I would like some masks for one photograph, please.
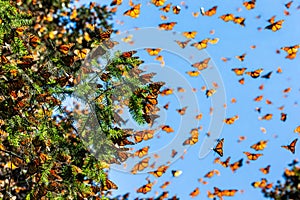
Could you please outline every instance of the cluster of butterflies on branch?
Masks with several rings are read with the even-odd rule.
[[[179,177],[183,171],[174,169],[169,170],[171,162],[158,166],[149,163],[151,157],[147,157],[150,146],[146,146],[133,152],[131,156],[142,159],[132,167],[131,173],[136,174],[148,168],[154,169],[148,173],[157,180],[151,181],[148,176],[145,184],[136,189],[136,193],[141,194],[146,194],[152,191],[153,186],[159,181],[156,179],[162,176],[170,170],[173,178]],[[266,148],[269,140],[261,140],[250,146],[251,150],[243,151],[245,157],[232,161],[230,156],[223,160],[222,158],[227,152],[222,149],[226,139],[222,138],[216,141],[216,145],[211,149],[220,157],[214,158],[214,163],[230,169],[234,173],[246,163],[254,162],[263,156],[263,153],[258,153]],[[183,41],[175,40],[176,44],[183,49],[188,45],[200,50],[204,49],[219,42],[219,38],[214,38],[208,37],[196,42],[191,43],[192,40],[196,38],[198,31],[185,31],[181,34],[187,39]],[[152,85],[154,93],[147,95],[145,107],[143,109],[144,114],[156,114],[156,111],[150,110],[158,103],[157,99],[158,95],[165,96],[173,94],[175,89],[163,87],[166,83],[157,83]],[[241,78],[237,81],[242,85],[245,84],[245,77],[250,77],[254,80],[259,78],[266,79],[270,79],[273,72],[269,71],[264,74],[264,68],[257,68],[250,70],[245,67],[235,67],[230,70],[237,76]],[[166,3],[166,0],[150,0],[147,5],[154,5],[162,15],[160,20],[169,20],[165,14],[169,12],[178,15],[182,12],[182,7],[188,7],[183,0],[180,5],[174,5],[171,3]],[[202,71],[209,68],[211,58],[208,57],[191,65],[194,69],[186,72],[191,77],[196,77],[200,75]],[[223,199],[223,197],[234,196],[239,190],[237,189],[221,189],[213,186],[213,190],[207,192],[207,197]],[[241,26],[242,28],[247,26],[246,18],[229,13],[219,15],[218,18],[225,22],[232,22]],[[265,24],[266,31],[276,32],[284,28],[285,19],[277,19],[273,16],[267,20],[268,24]],[[130,9],[121,12],[125,17],[129,17],[135,19],[140,17],[142,4],[140,3],[136,4],[131,0],[129,1]],[[136,132],[132,136],[136,144],[153,138],[156,130],[145,130]],[[286,58],[290,60],[295,60],[300,44],[296,44],[291,46],[282,46],[275,52],[279,54],[281,50],[287,53]],[[186,140],[182,141],[182,146],[198,144],[199,132],[203,127],[199,127],[191,130]],[[211,17],[217,14],[218,6],[214,6],[210,8],[200,7],[198,12],[193,12],[192,15],[196,18],[200,14],[204,17]],[[160,48],[145,48],[144,50],[151,56],[155,56],[155,60],[160,61],[164,66],[164,58],[159,53],[164,50]],[[265,190],[271,189],[273,185],[265,178],[251,183],[253,187]],[[156,28],[167,31],[172,31],[179,22],[173,21],[159,23]],[[214,169],[206,173],[203,177],[197,180],[204,185],[209,183],[205,179],[211,178],[216,175],[220,175],[220,170]],[[215,94],[218,88],[218,84],[213,82],[213,88],[207,88],[203,85],[202,90],[208,98]],[[294,154],[296,151],[297,137],[288,144],[283,145],[280,147]],[[164,191],[155,198],[145,198],[148,199],[180,199],[176,195],[170,198],[168,191]],[[253,10],[256,6],[256,0],[244,1],[241,5],[248,10]],[[239,119],[239,115],[236,115],[223,119],[224,124],[232,125]],[[169,125],[164,124],[158,128],[167,133],[172,133],[176,131]],[[188,193],[191,198],[197,197],[201,192],[198,186]],[[123,0],[113,0],[110,6],[116,11],[119,5],[123,4]],[[284,16],[290,16],[289,10],[292,5],[293,1],[285,3]],[[262,174],[268,174],[272,165],[268,165],[258,169]],[[269,120],[273,119],[273,113],[267,113],[259,118],[259,120]],[[287,118],[287,114],[283,112],[284,106],[278,109],[282,111],[280,114],[280,121],[285,122]],[[181,115],[184,115],[189,107],[185,106],[175,110]],[[243,63],[248,53],[234,56],[239,61]],[[168,180],[159,187],[164,190],[172,183]],[[263,100],[263,95],[259,95],[252,100],[259,102]],[[134,42],[129,35],[122,41],[130,43]],[[177,154],[177,152],[174,148],[170,154],[173,159]],[[127,192],[123,197],[119,196],[114,199],[122,198],[126,199],[130,198]],[[300,134],[300,125],[294,129],[294,132]],[[221,57],[221,61],[226,62],[232,58]],[[291,91],[291,88],[286,88],[283,92],[285,95]],[[198,120],[202,120],[202,113],[194,117]],[[247,138],[241,135],[238,141],[239,143]],[[165,110],[169,109],[170,102],[163,106]],[[265,99],[267,105],[273,104],[271,100]],[[184,92],[184,88],[178,87],[177,92]],[[261,106],[254,109],[261,114]],[[282,70],[279,66],[276,73],[281,74]],[[261,90],[265,89],[263,84],[258,87]],[[231,103],[236,103],[236,99],[232,98]],[[261,128],[262,133],[266,133],[265,128]],[[256,49],[255,44],[249,48]],[[106,189],[117,189],[114,186]],[[213,29],[209,34],[214,35]],[[263,28],[258,28],[259,32]],[[296,8],[300,10],[300,6]],[[260,16],[255,17],[260,18]]]

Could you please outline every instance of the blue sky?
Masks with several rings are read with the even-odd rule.
[[[114,23],[114,28],[124,32],[136,28],[156,27],[161,23],[174,21],[178,23],[174,28],[175,32],[194,31],[198,32],[194,42],[207,38],[220,38],[219,42],[214,45],[209,45],[202,54],[209,55],[220,73],[225,90],[227,102],[226,117],[239,116],[238,120],[232,125],[224,125],[220,138],[225,138],[223,161],[231,155],[231,163],[244,158],[243,166],[234,173],[229,169],[212,162],[218,155],[212,151],[205,158],[199,159],[199,151],[202,143],[206,138],[205,134],[209,131],[211,99],[206,97],[204,92],[199,89],[206,83],[201,77],[190,77],[184,72],[193,70],[189,63],[180,57],[166,51],[161,51],[167,65],[162,70],[159,63],[142,50],[138,51],[138,55],[146,61],[142,67],[148,66],[148,69],[158,69],[164,76],[156,77],[158,81],[166,81],[168,87],[176,88],[176,81],[172,83],[173,77],[163,70],[168,69],[173,72],[177,72],[184,81],[178,81],[178,83],[189,82],[189,89],[196,88],[197,105],[189,105],[187,100],[191,94],[177,93],[159,98],[160,107],[171,101],[168,112],[162,109],[164,119],[158,121],[170,125],[176,132],[168,134],[161,131],[156,134],[161,137],[133,146],[136,150],[144,146],[150,145],[149,154],[154,153],[166,145],[179,134],[180,126],[186,126],[186,121],[175,110],[184,106],[188,106],[187,112],[191,115],[198,112],[203,113],[203,118],[194,128],[201,125],[204,129],[200,133],[198,143],[189,148],[183,159],[179,159],[171,164],[166,173],[161,177],[156,179],[151,175],[144,173],[133,175],[127,172],[112,169],[109,174],[109,178],[119,186],[119,190],[113,192],[113,196],[130,192],[130,199],[155,196],[155,192],[161,194],[163,190],[159,188],[166,180],[172,182],[166,189],[169,193],[169,197],[176,195],[182,199],[190,199],[189,194],[198,186],[201,194],[195,199],[207,199],[207,190],[213,191],[213,186],[222,189],[233,189],[244,190],[243,194],[239,192],[233,197],[225,197],[225,199],[263,199],[260,189],[256,189],[251,186],[252,182],[265,178],[275,184],[276,180],[281,179],[285,167],[294,159],[299,158],[299,147],[294,155],[279,146],[289,144],[292,140],[300,136],[292,131],[300,124],[299,117],[299,107],[296,103],[299,98],[299,87],[298,83],[300,70],[299,66],[300,60],[299,55],[293,60],[285,59],[286,53],[276,54],[276,50],[284,46],[289,46],[300,44],[300,27],[298,22],[300,10],[296,7],[300,5],[300,1],[294,1],[290,9],[290,16],[285,16],[283,12],[288,1],[274,1],[268,0],[256,2],[256,8],[252,10],[247,10],[242,6],[243,0],[225,1],[210,0],[198,1],[186,0],[187,10],[182,5],[181,14],[175,15],[171,11],[167,14],[162,12],[148,1],[132,0],[135,4],[142,3],[140,17],[135,20],[122,14],[130,8],[126,0],[119,8],[113,20],[123,21],[124,25]],[[230,69],[245,66],[249,71],[264,68],[263,74],[273,71],[271,79],[253,78],[244,74],[245,82],[244,86],[238,83],[239,78]],[[261,158],[246,165],[247,158],[242,151],[256,152],[249,146],[261,140],[268,140],[267,148],[260,152],[264,154]],[[231,12],[236,16],[246,17],[245,28],[231,22],[226,23],[217,17]],[[276,32],[264,29],[268,24],[267,20],[276,14],[276,20],[285,19],[282,29]],[[145,177],[158,181],[147,195],[135,193],[136,189],[147,183]],[[201,6],[206,10],[216,5],[218,6],[216,15],[209,17],[200,15],[196,18],[192,17],[192,12],[199,12]],[[207,172],[214,169],[218,169],[222,175],[205,179],[209,183],[205,185],[198,182]],[[286,122],[279,121],[281,112],[278,107],[285,105],[283,112],[288,114]],[[269,121],[262,121],[257,118],[268,113],[273,113],[273,119]],[[174,169],[183,170],[181,177],[173,178],[170,171]],[[271,164],[270,174],[264,175],[258,169]],[[238,61],[234,56],[247,53],[244,62]],[[264,99],[260,103],[252,100],[259,95],[263,95]],[[289,87],[293,88],[284,99],[283,90]],[[180,5],[180,1],[167,0],[166,4]],[[246,136],[246,140],[237,144],[238,136]],[[170,18],[164,21],[160,19],[160,14],[166,14]],[[223,62],[220,57],[228,57],[232,59],[227,62]],[[262,107],[261,115],[255,111],[255,107]],[[266,135],[260,131],[261,126],[267,129]],[[282,67],[283,73],[275,73],[278,67]],[[274,103],[268,106],[265,102],[267,98]],[[101,4],[110,4],[110,1],[96,1]],[[230,103],[231,98],[236,98],[237,104]],[[265,85],[263,90],[257,89],[261,84]],[[214,35],[208,34],[212,29],[216,31]],[[256,45],[256,49],[251,49],[250,45]],[[184,130],[187,138],[189,130]],[[239,13],[236,8],[242,8]],[[255,18],[260,15],[260,19]],[[141,129],[145,127],[135,127]],[[258,31],[259,26],[262,30]]]

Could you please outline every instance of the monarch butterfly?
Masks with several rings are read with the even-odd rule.
[[[200,12],[192,12],[193,17],[197,18],[199,16]]]
[[[159,187],[162,189],[166,189],[166,188],[170,183],[171,182],[167,181],[163,183],[164,184]]]
[[[183,142],[183,145],[193,145],[197,143],[198,141],[198,135],[200,134],[196,133],[194,134]]]
[[[273,116],[274,115],[269,113],[265,115],[258,119],[263,120],[271,120]]]
[[[134,6],[130,9],[124,12],[123,15],[128,16],[134,18],[135,18],[139,17],[141,4],[140,3]]]
[[[167,132],[168,133],[174,132],[173,128],[168,125],[165,125],[161,127],[163,131]]]
[[[244,21],[245,23],[245,18],[241,17],[235,17],[233,20],[233,22],[242,26],[243,28],[245,25]]]
[[[238,76],[242,76],[247,68],[232,68],[231,70]]]
[[[234,15],[232,14],[226,14],[219,17],[220,18],[224,21],[227,22],[235,20],[234,19]]]
[[[59,47],[59,51],[66,55],[67,55],[70,49],[71,48],[76,44],[72,43],[69,43],[71,44],[67,44],[61,45]]]
[[[244,7],[248,10],[254,9],[255,7],[256,0],[250,0],[252,1],[247,1],[243,2]]]
[[[230,155],[224,162],[219,159],[221,158],[217,157],[214,161],[214,163],[216,163],[220,164],[224,167],[227,168],[229,164],[229,162],[231,158]]]
[[[208,89],[210,90],[206,90],[206,96],[207,98],[211,96],[216,93],[216,90],[214,89]]]
[[[165,6],[159,9],[160,10],[164,12],[169,12],[170,10],[170,6],[171,8],[172,3],[170,3]]]
[[[264,174],[268,174],[270,170],[270,165],[269,165],[264,168],[260,168],[259,171],[260,171]]]
[[[181,7],[177,5],[178,6],[173,6],[172,9],[174,14],[179,14],[181,10]]]
[[[294,139],[289,145],[282,145],[281,147],[286,149],[290,151],[294,154],[295,152],[295,148],[298,138]]]
[[[113,0],[110,5],[110,6],[121,5],[123,0]]]
[[[198,187],[196,187],[189,195],[193,198],[199,195],[200,193],[200,191]]]
[[[285,122],[287,118],[287,114],[285,113],[281,113],[281,115],[280,120],[284,122]]]
[[[234,123],[239,117],[240,116],[237,115],[233,116],[234,117],[224,119],[224,121],[226,124],[230,124],[229,125]]]
[[[289,9],[293,2],[294,1],[289,1],[291,2],[286,3],[285,6],[288,10]]]
[[[135,192],[140,193],[146,194],[151,191],[153,185],[154,184],[150,182],[146,184],[137,189],[138,190]]]
[[[103,41],[108,40],[110,37],[113,31],[112,29],[109,29],[105,31],[100,31],[99,36],[100,36],[100,40]]]
[[[224,196],[234,196],[235,194],[238,190],[234,189],[229,189],[231,190],[222,190],[221,195]]]
[[[40,42],[40,41],[39,37],[38,37],[34,35],[30,35],[29,42],[29,43],[32,47],[36,47]]]
[[[201,120],[203,116],[203,114],[201,113],[197,115],[194,117],[198,120]]]
[[[262,140],[260,141],[255,144],[254,144],[251,146],[249,147],[257,151],[263,150],[266,146],[268,142],[267,140]]]
[[[254,98],[254,101],[258,102],[262,100],[263,99],[263,95],[259,95],[261,96],[256,96],[258,97]]]
[[[159,54],[162,49],[160,48],[145,48],[145,49],[150,56],[155,56]]]
[[[179,153],[174,149],[172,149],[171,156],[173,158]]]
[[[233,172],[234,172],[241,167],[242,167],[243,163],[243,158],[239,160],[231,164],[230,163],[230,168],[232,171]]]
[[[168,88],[166,89],[165,89],[159,93],[163,96],[166,95],[174,94],[173,93],[173,89],[169,88]]]
[[[76,55],[75,57],[75,61],[76,60],[80,59],[79,60],[85,59],[90,50],[86,48],[85,49],[81,49],[81,50],[78,49],[74,50],[74,54]]]
[[[217,144],[213,149],[216,153],[222,157],[223,155],[223,148],[224,138],[221,139],[217,141],[219,142]]]
[[[208,64],[211,58],[207,58],[202,61],[192,64],[192,67],[194,67],[201,71],[202,70],[206,69],[208,66]]]
[[[190,41],[190,40],[183,41],[183,42],[176,40],[175,41],[181,48],[185,48]]]
[[[297,126],[294,130],[295,133],[300,133],[300,126]]]
[[[245,52],[244,54],[237,56],[235,56],[235,58],[242,62],[243,61],[244,61],[246,54]]]
[[[151,3],[158,7],[161,6],[163,6],[166,0],[151,0]]]
[[[134,153],[134,156],[139,156],[137,157],[141,158],[147,155],[148,153],[148,151],[150,147],[148,146],[146,146],[138,150]]]
[[[180,170],[172,170],[171,172],[173,177],[177,177],[181,175],[182,173],[182,171]]]
[[[194,39],[197,33],[197,31],[190,31],[186,32],[183,32],[182,35],[186,37],[188,39]]]
[[[160,18],[163,20],[167,20],[168,18],[168,17],[164,15],[160,15]]]
[[[212,170],[208,172],[204,175],[204,177],[209,178],[213,177],[213,175],[218,174],[219,176],[220,172],[218,170],[214,169],[215,170]]]
[[[247,157],[249,160],[256,160],[264,154],[256,154],[247,152],[243,152]]]
[[[187,109],[187,106],[184,107],[180,109],[176,109],[176,110],[180,115],[184,115]]]
[[[263,71],[263,69],[261,68],[259,69],[258,69],[254,71],[247,72],[245,73],[253,78],[258,78]]]
[[[211,44],[215,44],[218,43],[219,39],[220,38],[212,38],[214,39],[210,39],[207,41]]]
[[[288,56],[287,54],[286,58],[293,59],[296,57],[296,52],[297,54],[299,47],[300,49],[300,45],[293,45],[295,46],[290,46],[282,47],[280,48],[288,53]]]
[[[251,185],[256,188],[258,187],[264,189],[268,189],[266,188],[272,187],[272,184],[267,184],[267,179],[263,178],[262,177],[261,181],[257,181],[252,183]]]
[[[168,31],[169,30],[173,30],[174,26],[178,23],[176,22],[170,22],[168,23],[163,23],[159,24],[159,29],[162,29]]]
[[[205,12],[203,7],[202,6],[200,10],[202,15],[205,16],[211,16],[215,15],[217,10],[217,6],[215,6],[213,7],[206,11]]]
[[[199,50],[207,48],[207,43],[208,45],[209,39],[207,38],[205,39],[202,40],[202,41],[190,44],[192,45],[190,46],[193,46]]]
[[[147,140],[152,139],[155,132],[155,130],[143,130],[145,131],[140,131],[135,134],[134,135],[135,143],[138,143],[144,140]]]
[[[153,175],[157,178],[162,176],[166,171],[169,167],[170,166],[163,165],[159,167],[158,168],[157,170],[148,172],[148,173]]]
[[[194,71],[188,71],[186,72],[188,75],[192,77],[196,77],[200,75],[200,72],[198,71],[192,70]]]
[[[149,163],[150,157],[146,157],[148,158],[145,158],[139,162],[135,165],[134,166],[132,169],[131,173],[134,174],[136,174],[137,171],[141,171],[148,167]]]
[[[264,28],[267,29],[274,31],[272,32],[275,32],[282,28],[282,23],[283,25],[284,20],[280,20],[278,21],[273,23],[271,22],[272,23]]]
[[[118,186],[110,180],[107,178],[106,177],[105,182],[102,183],[101,190],[107,191],[108,190],[114,189],[118,189]]]
[[[245,83],[245,79],[243,78],[241,78],[238,82],[243,85]]]

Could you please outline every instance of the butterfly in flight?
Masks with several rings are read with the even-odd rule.
[[[298,138],[294,139],[289,145],[282,145],[281,147],[286,149],[293,153],[294,154],[295,153],[295,149]]]
[[[217,141],[219,142],[217,144],[213,149],[216,153],[222,157],[223,155],[223,148],[224,138],[221,139]]]

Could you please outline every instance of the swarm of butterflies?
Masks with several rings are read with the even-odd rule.
[[[147,157],[150,146],[148,145],[133,152],[130,156],[142,159],[132,167],[131,172],[133,175],[146,169],[153,169],[146,174],[150,175],[146,178],[147,182],[135,190],[136,194],[140,194],[145,195],[151,192],[154,185],[159,183],[160,179],[164,174],[170,173],[174,179],[182,175],[183,171],[178,169],[171,169],[171,162],[158,166],[149,163],[151,157]],[[264,153],[260,153],[267,147],[269,140],[260,140],[250,146],[251,151],[243,151],[244,157],[233,161],[230,155],[226,155],[226,149],[224,152],[223,147],[226,140],[226,136],[215,141],[215,145],[212,149],[215,154],[214,164],[220,165],[225,168],[229,168],[234,173],[244,165],[263,158]],[[174,4],[165,0],[150,0],[146,2],[137,1],[129,0],[129,9],[121,12],[124,17],[128,17],[134,19],[139,18],[141,14],[141,7],[145,4],[156,7],[161,14],[160,17],[163,22],[171,17],[166,16],[167,12],[176,15],[180,15],[184,9],[188,7],[187,3],[183,1],[178,4]],[[182,35],[187,39],[183,41],[175,40],[174,42],[182,49],[189,45],[198,50],[206,49],[209,45],[216,45],[220,39],[216,37],[208,37],[199,41],[193,42],[197,35],[197,31],[194,30],[190,31],[183,31]],[[250,70],[245,67],[232,67],[231,70],[236,76],[241,78],[237,81],[242,85],[246,84],[244,74],[254,80],[263,79],[270,79],[273,73],[271,70],[264,74],[264,68],[258,68]],[[149,108],[158,104],[157,96],[166,96],[174,94],[175,89],[169,88],[164,84],[158,84],[155,91],[154,99],[149,97],[148,104],[144,107],[145,113],[150,113]],[[238,192],[243,193],[243,190],[229,188],[229,189],[219,188],[214,186],[212,191],[206,191],[208,199],[221,199],[234,196]],[[194,69],[186,72],[191,77],[198,77],[203,70],[208,70],[211,63],[211,58],[209,57],[190,65]],[[235,15],[230,13],[224,13],[217,18],[225,23],[232,22],[244,28],[248,25],[244,17]],[[266,20],[264,31],[276,32],[281,30],[284,26],[285,19],[276,19],[276,15]],[[151,130],[149,129],[131,134],[135,144],[152,139],[157,130]],[[300,134],[300,126],[294,127],[295,138],[289,142],[281,145],[281,149],[288,151],[292,154],[296,154],[296,149],[298,138]],[[300,40],[298,44],[282,46],[276,53],[280,54],[280,50],[286,52],[285,58],[289,60],[295,59],[300,45]],[[191,130],[188,137],[182,143],[183,146],[193,146],[199,142],[199,136],[202,126]],[[201,14],[204,17],[211,17],[217,14],[218,6],[215,5],[210,8],[199,7],[197,12],[193,12],[192,16],[196,18]],[[180,195],[169,197],[169,192],[164,190],[172,183],[168,180],[161,184],[162,194],[156,193],[156,197],[144,198],[142,199],[180,199]],[[161,67],[165,65],[164,57],[160,53],[164,50],[160,48],[145,48],[144,51],[161,63]],[[273,183],[269,181],[265,178],[250,183],[251,187],[267,190],[273,188]],[[158,23],[157,28],[164,31],[172,31],[179,22],[173,21]],[[204,185],[208,184],[207,179],[222,173],[218,170],[214,169],[206,173],[203,177],[198,179],[198,182]],[[206,98],[209,98],[218,92],[218,83],[213,83],[213,88],[208,88],[204,86],[201,88]],[[241,6],[249,11],[256,8],[256,0],[241,2]],[[222,120],[226,125],[232,125],[239,119],[239,115],[234,115]],[[294,5],[292,0],[284,4],[284,15],[287,17],[291,15],[290,8]],[[112,11],[116,12],[121,4],[124,4],[123,0],[113,0],[110,5]],[[170,125],[164,124],[158,128],[168,134],[171,134],[176,131]],[[201,186],[197,186],[189,191],[189,196],[193,198],[197,197],[200,193]],[[107,195],[111,194],[111,189],[119,189],[116,184],[108,180],[107,185],[105,190],[108,190]],[[280,107],[280,120],[284,123],[287,119],[287,113],[283,112],[284,106]],[[273,120],[273,113],[267,113],[259,118],[259,120]],[[259,171],[264,174],[268,174],[271,168],[271,164],[260,168]],[[179,115],[183,116],[189,108],[186,106],[176,109]],[[123,195],[119,195],[113,199],[131,199],[132,192]],[[248,54],[246,53],[234,56],[238,61],[243,62]],[[134,39],[130,35],[122,39],[123,42],[134,43]],[[265,96],[259,95],[252,100],[256,102],[261,102]],[[178,153],[175,148],[170,153],[170,157],[174,158]],[[247,138],[244,136],[239,136],[238,144]],[[200,113],[194,119],[201,120],[204,114]],[[286,88],[283,92],[286,96],[291,90],[291,88]],[[170,102],[163,106],[164,110],[169,110]],[[231,58],[222,57],[221,61],[228,62]],[[271,105],[274,103],[270,100],[266,98],[266,104]],[[178,87],[177,92],[185,92],[184,88]],[[279,66],[276,73],[281,74],[283,70]],[[254,110],[261,114],[261,107],[258,107]],[[264,85],[259,85],[259,90],[264,90]],[[261,126],[261,132],[266,133],[266,129]],[[132,56],[137,51],[127,52]],[[231,103],[236,103],[236,99],[232,98]],[[214,35],[214,30],[210,30],[210,34]],[[250,49],[255,49],[256,45],[252,45]],[[117,21],[118,24],[123,25],[121,21]],[[295,9],[300,10],[300,5]],[[211,133],[206,133],[208,138]],[[213,107],[209,112],[213,113]],[[79,57],[81,52],[77,52]],[[181,159],[185,158],[182,154]],[[262,27],[257,29],[261,31]],[[261,16],[255,17],[260,18]]]

